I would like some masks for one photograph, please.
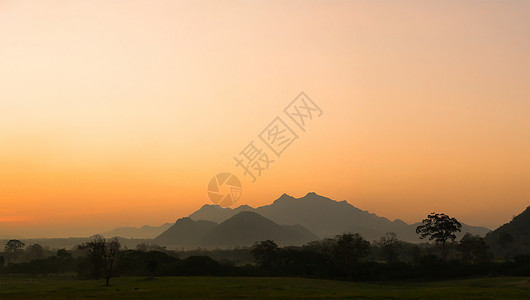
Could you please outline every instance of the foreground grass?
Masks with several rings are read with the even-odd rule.
[[[104,280],[79,280],[66,276],[0,276],[0,299],[121,299],[246,299],[334,299],[344,298],[351,299],[530,299],[530,277],[509,277],[487,278],[430,282],[420,282],[363,283],[297,278],[252,278],[230,277],[164,277],[154,278],[128,277],[112,278],[110,287],[104,287]]]

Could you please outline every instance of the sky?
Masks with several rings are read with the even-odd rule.
[[[240,179],[243,193],[237,205],[261,206],[270,204],[284,193],[300,198],[311,191],[394,220],[398,218],[410,223],[421,221],[429,212],[444,212],[467,224],[497,228],[530,205],[530,22],[529,1],[172,1],[104,0],[84,1],[0,1],[0,237],[53,237],[86,236],[124,226],[159,225],[177,220],[210,203],[206,187],[213,176],[227,171]],[[277,116],[298,136],[278,157],[258,137]],[[254,181],[234,161],[251,142],[275,161]],[[300,130],[283,110],[303,91],[323,112],[307,121],[305,131]]]

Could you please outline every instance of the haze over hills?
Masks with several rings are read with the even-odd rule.
[[[227,248],[239,246],[249,246],[259,241],[270,239],[275,241],[280,245],[300,245],[319,238],[301,225],[287,225],[281,226],[266,218],[254,212],[243,211],[218,224],[212,221],[200,220],[195,221],[188,217],[180,219],[166,231],[153,240],[154,243],[170,247],[181,247],[185,248],[204,247],[210,248],[215,247],[220,247]]]
[[[146,225],[139,228],[133,227],[119,227],[107,232],[99,233],[104,237],[113,237],[136,238],[154,238],[156,237],[173,225],[173,223],[166,223],[160,226],[152,226]]]
[[[273,240],[279,245],[301,245],[314,240],[318,239],[318,237],[300,225],[292,226],[287,225],[281,226],[255,212],[243,211],[223,222],[214,228],[203,237],[203,244],[208,247],[223,247],[248,246],[260,241],[267,240]]]
[[[224,208],[214,205],[205,205],[195,212],[189,215],[190,219],[199,220],[222,221],[242,211],[251,211],[259,214],[278,224],[285,225],[300,225],[306,228],[320,238],[330,237],[347,232],[356,232],[361,234],[369,240],[377,239],[386,232],[396,232],[401,240],[412,242],[417,242],[421,241],[415,231],[418,224],[408,224],[399,219],[393,221],[359,209],[344,201],[337,201],[319,195],[315,193],[308,193],[305,197],[297,198],[284,194],[276,200],[272,204],[255,208],[245,205],[234,209]],[[491,230],[487,228],[462,224],[462,232],[456,235],[458,239],[467,232],[483,236]]]
[[[201,246],[201,241],[206,233],[207,233],[218,225],[216,222],[204,220],[195,221],[187,217],[185,217],[178,220],[168,229],[153,240],[154,243],[170,247],[174,246],[179,247],[189,248]]]
[[[128,227],[120,228],[101,234],[106,237],[120,236],[123,244],[132,249],[141,242],[176,248],[190,248],[202,247],[211,248],[220,247],[251,246],[254,242],[269,239],[275,240],[279,245],[298,245],[348,232],[359,233],[369,241],[379,239],[385,232],[396,232],[400,240],[415,243],[425,241],[419,239],[415,231],[419,223],[408,224],[399,219],[393,221],[357,208],[345,201],[337,201],[309,192],[305,197],[297,198],[284,194],[271,204],[255,208],[245,205],[233,209],[220,207],[215,205],[205,205],[187,217],[179,219],[173,224],[167,223],[160,226],[144,226],[140,228]],[[530,223],[527,219],[530,213],[528,208],[524,213],[517,217],[510,223],[495,231],[512,231],[514,226],[523,232],[521,240],[526,241],[530,240],[529,234],[524,229],[525,224]],[[70,247],[83,241],[87,241],[89,238],[77,239],[39,239],[45,245],[56,247]],[[458,240],[467,232],[476,235],[485,236],[490,230],[484,227],[462,224],[462,232],[456,235]],[[488,240],[492,240],[496,233],[492,233]]]

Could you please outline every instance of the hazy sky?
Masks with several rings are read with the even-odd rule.
[[[530,1],[522,1],[204,1],[0,1],[0,235],[35,236],[84,236],[122,226],[158,225],[178,219],[209,203],[206,190],[209,179],[220,171],[237,175],[244,186],[240,202],[254,207],[270,203],[284,193],[300,197],[312,191],[389,218],[417,222],[431,212],[444,212],[466,223],[493,228],[509,220],[530,204]],[[321,107],[324,115],[313,120],[295,142],[253,184],[232,159],[251,141],[259,142],[258,134],[277,116],[285,117],[282,111],[302,90]]]

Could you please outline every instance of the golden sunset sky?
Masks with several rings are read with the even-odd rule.
[[[121,226],[159,225],[176,220],[208,204],[207,185],[214,174],[227,171],[239,177],[244,191],[239,203],[254,207],[269,204],[284,193],[300,198],[311,191],[386,217],[413,223],[434,211],[446,213],[468,224],[494,228],[508,221],[530,204],[530,1],[212,1],[0,1],[0,236],[49,237],[86,236]],[[254,183],[236,166],[233,158],[251,141],[259,142],[258,134],[277,116],[284,118],[283,109],[303,90],[323,111],[296,140]]]

